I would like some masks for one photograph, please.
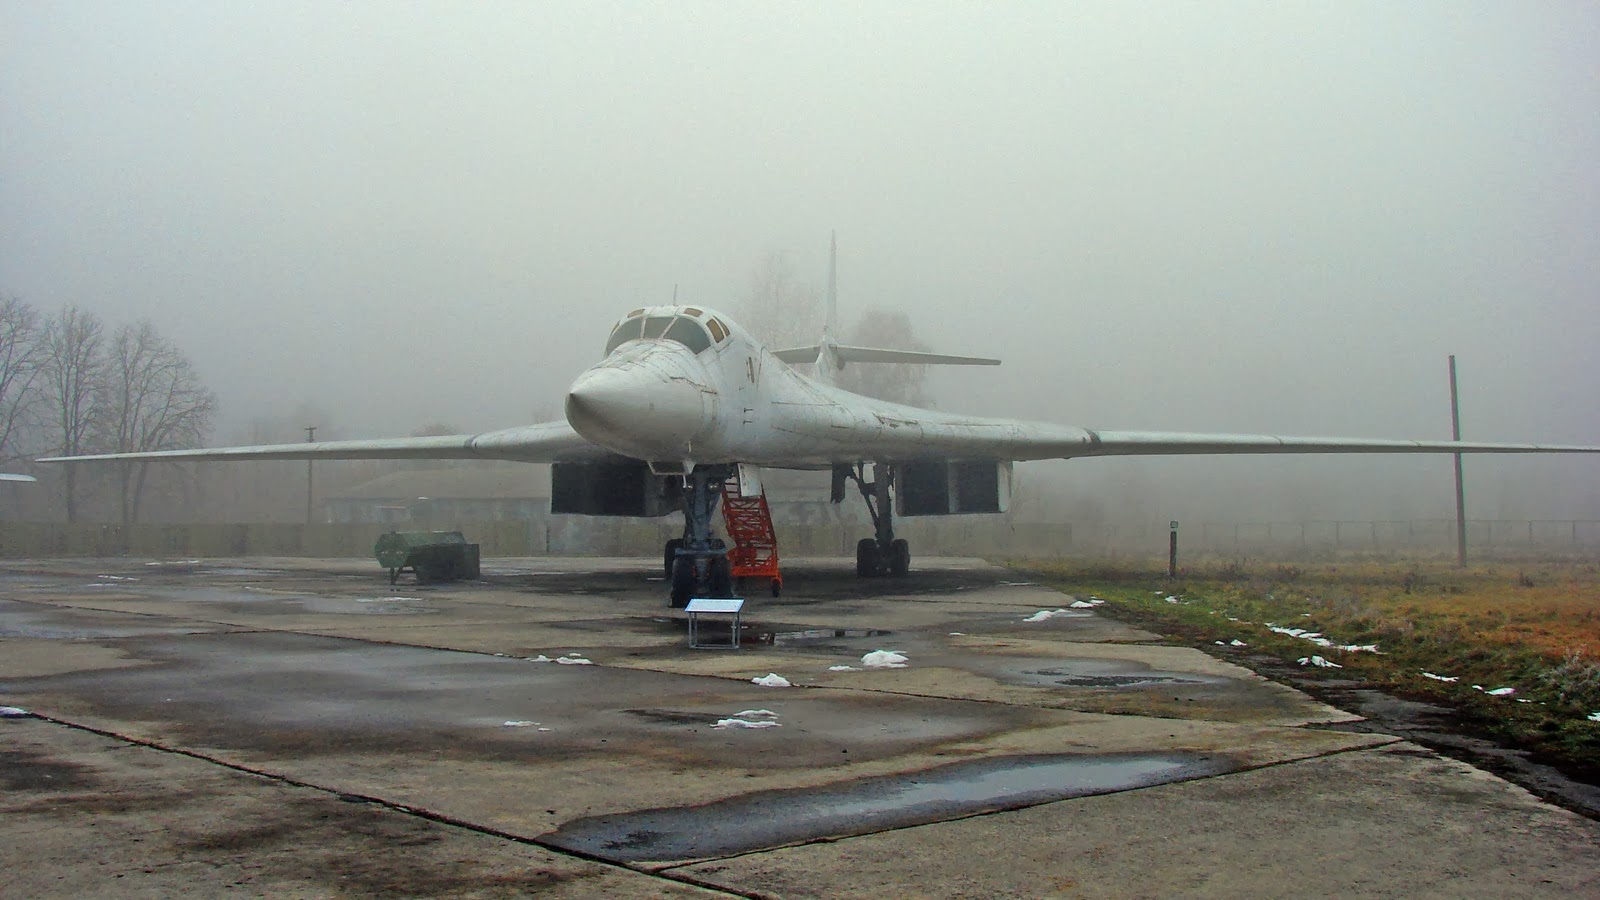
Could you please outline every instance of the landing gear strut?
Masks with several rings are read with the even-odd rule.
[[[699,466],[685,477],[684,506],[685,527],[682,539],[668,540],[664,549],[664,568],[671,587],[670,607],[683,608],[692,597],[729,597],[733,596],[731,569],[724,540],[711,537],[711,521],[724,484],[733,472],[729,466]]]
[[[910,564],[909,542],[894,537],[891,488],[894,474],[892,465],[880,462],[874,464],[873,481],[865,481],[865,463],[859,463],[847,469],[844,475],[857,483],[874,526],[875,537],[861,539],[857,545],[857,575],[867,577],[887,574],[899,577],[908,573]]]

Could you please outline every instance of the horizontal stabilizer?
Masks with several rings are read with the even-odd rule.
[[[979,365],[992,366],[1001,364],[1000,359],[958,356],[892,349],[870,348],[838,345],[833,348],[837,359],[842,363],[858,362],[867,363],[892,363],[926,365]]]
[[[820,346],[814,345],[808,347],[792,348],[774,351],[774,355],[783,362],[790,364],[807,364],[815,362],[820,353]]]
[[[882,363],[928,365],[998,365],[1002,362],[997,359],[946,355],[905,350],[833,345],[833,354],[838,363]],[[783,362],[791,364],[813,363],[818,359],[822,347],[814,345],[774,351],[774,355]]]

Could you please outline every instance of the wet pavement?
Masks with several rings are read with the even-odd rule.
[[[751,597],[737,652],[688,649],[684,614],[665,607],[657,560],[495,560],[478,583],[392,586],[370,560],[49,560],[0,563],[0,703],[33,713],[0,721],[0,862],[24,896],[143,894],[441,895],[1044,896],[1369,894],[1514,896],[1600,893],[1600,825],[1539,801],[1501,780],[1388,736],[1348,729],[1355,716],[1188,647],[1175,646],[976,560],[928,560],[907,578],[859,580],[845,559],[787,562],[783,598]]]

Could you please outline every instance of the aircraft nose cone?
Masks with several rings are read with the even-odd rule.
[[[647,367],[621,368],[598,367],[582,374],[570,387],[566,400],[567,419],[574,429],[588,439],[623,454],[648,459],[670,459],[688,456],[690,442],[706,427],[708,419],[707,394],[692,380]]]

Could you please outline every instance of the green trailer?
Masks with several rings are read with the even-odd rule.
[[[392,532],[381,535],[375,544],[374,552],[379,564],[388,570],[391,585],[395,583],[402,572],[410,569],[419,584],[479,578],[480,570],[479,544],[468,543],[460,531],[420,531],[415,532]]]

